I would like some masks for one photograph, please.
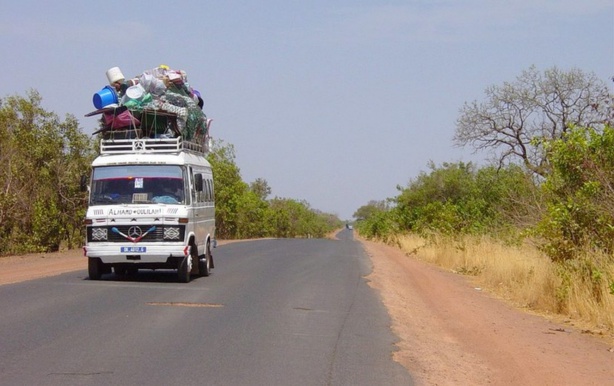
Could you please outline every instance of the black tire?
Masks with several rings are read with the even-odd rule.
[[[101,258],[97,258],[89,257],[88,260],[88,271],[89,279],[92,280],[100,280],[102,275],[103,269],[103,265],[100,259]]]
[[[188,283],[190,280],[191,262],[192,258],[191,254],[187,256],[185,256],[179,265],[177,270],[178,278],[179,282],[186,283]]]
[[[207,243],[205,254],[203,256],[199,256],[198,264],[199,270],[199,274],[200,276],[204,276],[206,277],[210,275],[211,271],[211,263],[212,259],[211,258],[210,243]]]

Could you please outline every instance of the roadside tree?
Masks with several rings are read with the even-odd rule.
[[[240,205],[241,198],[248,190],[248,185],[242,180],[239,167],[235,164],[235,153],[233,144],[225,144],[221,141],[214,144],[214,147],[207,157],[212,166],[216,196],[216,232],[217,236],[223,239],[229,239],[236,238],[238,234],[238,209]]]
[[[534,66],[526,70],[513,82],[506,82],[501,86],[491,86],[485,89],[486,101],[479,103],[475,101],[465,104],[461,109],[454,138],[456,144],[462,146],[469,145],[477,151],[482,150],[490,151],[494,162],[500,165],[521,162],[530,171],[544,177],[550,172],[551,168],[544,146],[548,142],[562,138],[572,125],[600,129],[612,119],[612,97],[605,83],[599,79],[592,73],[586,73],[578,69],[563,71],[555,67],[548,69],[541,74]]]
[[[42,99],[37,91],[31,89],[25,97],[13,96],[0,100],[0,161],[4,165],[0,170],[0,254],[47,251],[57,251],[63,241],[70,248],[79,246],[83,238],[82,220],[85,212],[85,194],[79,191],[79,176],[87,173],[94,152],[91,140],[80,131],[77,120],[69,114],[63,122],[56,114],[44,110],[41,105]]]
[[[256,180],[251,183],[250,184],[250,190],[256,194],[260,199],[264,201],[267,200],[268,196],[271,194],[272,190],[268,183],[265,179],[261,178],[257,178]]]
[[[367,204],[360,207],[354,212],[353,217],[358,221],[366,220],[372,217],[378,213],[384,211],[388,211],[388,204],[386,200],[379,200],[381,201],[374,200],[370,200]]]

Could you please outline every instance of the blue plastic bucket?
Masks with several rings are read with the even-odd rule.
[[[118,98],[116,93],[113,87],[109,86],[105,86],[105,87],[93,95],[93,103],[96,109],[101,109],[109,105],[118,103]]]

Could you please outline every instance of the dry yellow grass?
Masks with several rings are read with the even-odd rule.
[[[475,284],[517,306],[557,319],[562,319],[581,329],[614,337],[614,295],[610,294],[609,284],[614,278],[614,264],[603,257],[591,256],[600,265],[603,276],[598,286],[576,274],[561,275],[556,265],[530,244],[517,247],[509,246],[485,237],[465,237],[461,239],[437,238],[427,240],[413,235],[407,235],[397,238],[399,247],[406,253],[428,262],[464,275],[472,275]]]

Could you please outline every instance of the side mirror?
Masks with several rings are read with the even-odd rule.
[[[196,174],[195,177],[195,190],[199,192],[202,192],[203,190],[203,179],[202,174]]]

